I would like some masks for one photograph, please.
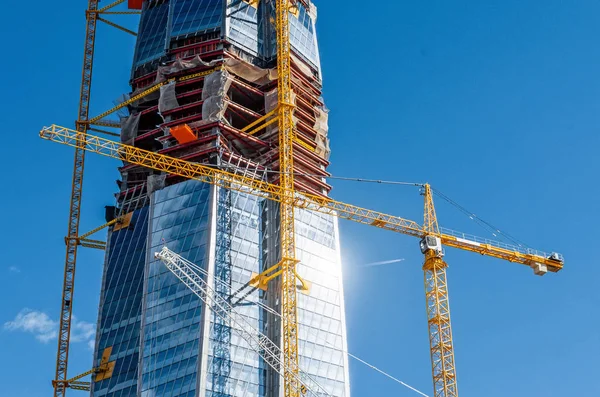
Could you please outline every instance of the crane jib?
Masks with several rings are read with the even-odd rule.
[[[126,156],[127,161],[137,165],[194,179],[277,201],[281,200],[281,187],[277,185],[179,159],[127,145],[96,136],[63,127],[53,125],[40,130],[41,138],[76,148],[79,142],[85,141],[85,150],[121,160]],[[313,211],[419,238],[426,236],[423,227],[414,221],[348,204],[325,197],[303,193],[296,193],[293,203],[294,207]],[[549,254],[539,251],[507,244],[441,228],[441,241],[443,245],[530,266],[537,263],[547,266],[549,271],[556,272],[563,268],[564,260],[560,254]]]

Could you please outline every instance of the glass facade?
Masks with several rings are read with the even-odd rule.
[[[221,28],[223,13],[223,0],[171,0],[171,16],[172,14],[169,36],[174,37],[200,32],[209,31]]]
[[[331,216],[298,209],[296,213],[296,234],[297,256],[299,260],[298,273],[310,283],[310,294],[298,294],[299,342],[300,366],[314,378],[331,396],[349,397],[349,387],[346,336],[344,301],[341,262],[339,252],[339,243],[337,225],[337,219]]]
[[[214,290],[227,299],[246,284],[250,279],[252,274],[260,271],[260,205],[258,198],[242,193],[229,191],[225,189],[217,189],[215,262],[214,269]],[[232,329],[230,324],[212,313],[209,326],[209,348],[207,349],[205,395],[209,397],[234,396],[265,396],[264,371],[264,364],[258,353],[252,350],[244,340]],[[258,330],[264,329],[261,308],[245,301],[234,306],[235,315],[242,316]],[[260,300],[259,291],[254,291],[247,296],[250,301]]]
[[[140,21],[133,64],[135,67],[159,58],[164,55],[167,44],[167,26],[169,14],[169,6],[168,2],[147,1],[144,6]]]
[[[318,46],[316,34],[316,14],[312,15],[302,4],[297,3],[298,11],[290,14],[290,42],[294,50],[320,71],[320,62],[318,52]],[[267,58],[276,56],[276,41],[275,26],[270,22],[266,39],[270,40],[270,46],[265,48],[266,51],[263,55]],[[272,21],[276,18],[274,2],[265,5],[265,10],[270,16],[267,20]]]
[[[142,306],[144,269],[146,261],[146,241],[148,229],[148,207],[133,212],[129,227],[110,233],[108,237],[108,247],[106,255],[102,285],[95,353],[95,365],[99,366],[103,350],[112,346],[111,361],[115,360],[115,369],[112,377],[93,384],[92,395],[97,397],[106,396],[123,397],[135,395],[137,388],[141,314]]]
[[[342,397],[350,397],[345,314],[341,260],[339,249],[337,218],[331,216],[303,210],[295,210],[296,252],[299,263],[297,267],[298,274],[309,285],[309,293],[298,292],[298,319],[299,365],[303,371],[331,396]],[[277,247],[277,241],[267,241],[273,239],[269,234],[279,234],[278,205],[270,202],[264,215],[263,222],[275,223],[266,236],[264,250],[270,251]],[[281,341],[281,325],[270,328],[269,337],[274,341]],[[279,378],[268,383],[272,395],[277,395]],[[275,307],[280,313],[279,294],[269,301],[270,306]],[[278,256],[268,258],[265,254],[266,267],[277,262]],[[272,315],[269,320],[273,322]]]
[[[254,56],[259,56],[259,32],[258,25],[260,10],[261,7],[255,7],[243,1],[235,2],[234,0],[228,8],[227,13],[227,37],[234,43],[247,51]]]
[[[296,17],[292,16],[290,19],[290,41],[293,48],[315,66],[320,70],[320,63],[316,36],[315,31],[315,20],[303,6],[299,3],[298,8],[298,12]]]
[[[235,45],[251,55],[268,60],[276,56],[276,38],[273,22],[275,16],[274,3],[262,1],[256,4],[242,0],[230,1],[225,11],[225,0],[149,0],[144,3],[133,65],[134,68],[158,59],[166,55],[172,39],[216,31],[225,32],[224,36]],[[292,46],[298,53],[319,70],[320,64],[315,28],[315,17],[299,3],[297,13],[290,14],[290,38]],[[223,19],[225,12],[227,17]]]
[[[279,376],[239,334],[231,323],[211,310],[163,265],[153,257],[164,245],[203,269],[215,292],[232,303],[235,316],[241,317],[277,344],[281,344],[280,291],[275,278],[267,291],[247,287],[253,275],[278,263],[279,217],[277,204],[242,192],[219,188],[196,181],[184,181],[149,193],[143,208],[133,211],[130,224],[110,232],[104,270],[95,357],[98,366],[104,348],[112,347],[111,361],[116,363],[112,378],[93,383],[91,395],[101,397],[125,396],[158,397],[276,397],[283,395]],[[332,396],[350,397],[349,385],[341,262],[336,218],[306,211],[296,211],[298,274],[310,283],[310,292],[298,294],[299,346],[300,366]],[[271,60],[276,54],[273,1],[248,2],[244,0],[222,0],[149,0],[144,2],[134,60],[134,68],[159,59],[166,54],[172,40],[207,32],[218,31],[237,48],[264,60]],[[299,4],[298,9],[290,18],[291,45],[305,59],[319,69],[318,49],[315,28],[316,15]],[[125,205],[143,206],[125,197]]]
[[[223,0],[152,0],[144,3],[141,19],[133,64],[134,68],[164,56],[169,47],[171,38],[213,31],[221,29],[223,17]]]
[[[196,396],[199,347],[201,329],[202,308],[201,301],[160,262],[154,259],[153,253],[160,250],[164,244],[201,267],[206,267],[209,238],[210,198],[211,186],[190,181],[174,185],[154,193],[151,200],[148,260],[146,270],[146,286],[143,313],[142,341],[143,345],[141,392],[142,396]]]
[[[111,234],[104,280],[97,352],[97,364],[104,348],[113,346],[112,360],[117,362],[113,377],[94,384],[94,396],[201,396],[212,397],[273,396],[277,389],[277,376],[256,351],[251,349],[226,320],[220,318],[159,262],[152,256],[164,245],[207,271],[216,292],[225,298],[244,296],[234,307],[235,315],[243,317],[275,342],[280,338],[280,326],[256,302],[279,309],[279,290],[275,283],[269,291],[243,289],[253,275],[277,262],[278,218],[277,205],[247,194],[214,187],[195,181],[186,181],[155,192],[151,195],[150,206],[134,212],[130,226]],[[307,211],[296,211],[297,254],[300,261],[298,272],[310,285],[310,293],[298,295],[300,365],[332,396],[349,397],[348,369],[341,266],[336,218]]]
[[[290,41],[293,49],[310,63],[318,70],[320,70],[320,63],[316,31],[316,12],[313,16],[302,4],[298,3],[298,11],[290,14]],[[267,59],[276,57],[276,36],[275,27],[272,21],[276,19],[275,7],[274,2],[261,2],[260,5],[258,19],[258,33],[259,55]]]
[[[142,377],[141,388],[142,396],[264,396],[264,366],[259,355],[233,332],[230,325],[212,312],[159,262],[154,260],[153,254],[165,245],[209,272],[214,278],[214,290],[226,298],[246,283],[254,272],[259,272],[259,226],[260,205],[257,198],[243,194],[215,188],[195,181],[187,181],[155,192],[151,200],[148,260],[144,307]],[[253,305],[241,304],[235,311],[255,324],[258,329],[262,329],[261,309]],[[256,290],[249,296],[256,300],[259,294]]]

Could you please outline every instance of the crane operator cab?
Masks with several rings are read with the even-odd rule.
[[[535,275],[542,276],[547,273],[548,269],[548,265],[535,262],[531,262],[530,265],[533,270]],[[562,255],[554,252],[549,256],[546,258],[550,261],[555,262],[562,264],[563,263],[563,259]]]
[[[529,264],[530,266],[533,270],[535,275],[542,276],[547,273],[548,269],[548,265],[540,263],[533,261],[532,260]],[[550,261],[562,264],[563,262],[563,258],[561,254],[553,252],[546,258]]]
[[[563,258],[561,254],[554,252],[546,259],[560,263],[563,263]]]
[[[440,237],[429,235],[421,239],[420,244],[421,253],[425,254],[427,251],[432,250],[434,251],[436,256],[440,257],[444,256],[443,248]]]

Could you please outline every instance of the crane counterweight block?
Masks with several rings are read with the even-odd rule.
[[[530,265],[533,270],[535,275],[542,276],[546,274],[548,270],[548,267],[544,264],[536,262],[531,262],[531,264]]]

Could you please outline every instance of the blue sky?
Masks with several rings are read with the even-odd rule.
[[[336,175],[418,182],[428,182],[473,212],[538,249],[562,252],[567,260],[563,272],[537,277],[526,267],[449,249],[447,256],[459,389],[463,396],[597,396],[600,347],[599,294],[594,286],[600,272],[594,252],[598,245],[598,161],[600,98],[599,2],[590,0],[423,2],[379,2],[376,7],[354,0],[319,3],[318,27],[333,150],[331,172]],[[57,6],[52,2],[9,2],[4,7],[0,26],[4,60],[0,65],[4,108],[3,185],[4,249],[0,265],[3,287],[0,292],[1,395],[11,397],[49,395],[57,344],[53,334],[59,310],[72,159],[72,150],[40,140],[36,134],[42,126],[55,123],[72,127],[76,114],[80,79],[84,1],[69,0]],[[415,239],[341,221],[350,351],[430,395],[432,390],[420,253]],[[92,113],[100,113],[127,89],[134,38],[100,25]],[[90,329],[96,321],[103,252],[82,251],[80,255],[74,311],[78,322],[70,369],[72,375],[90,368]],[[417,220],[422,218],[422,201],[415,188],[361,184],[333,181],[335,198]],[[88,155],[82,227],[85,231],[103,223],[103,206],[112,203],[116,162]],[[414,396],[418,395],[353,361],[351,370],[353,396]],[[486,232],[439,198],[436,202],[441,225],[487,237]],[[383,266],[365,267],[369,262],[405,259]]]

